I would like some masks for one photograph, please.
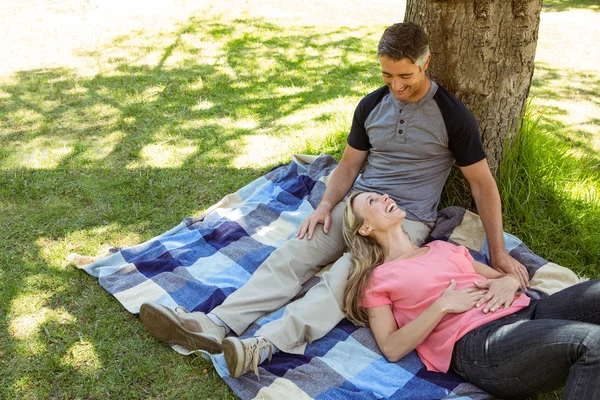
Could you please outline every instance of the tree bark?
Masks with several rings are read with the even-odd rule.
[[[491,172],[496,175],[502,159],[503,149],[507,139],[512,139],[519,128],[525,108],[533,72],[542,0],[407,0],[405,20],[419,24],[428,33],[432,58],[429,71],[431,78],[440,83],[466,105],[474,114],[478,121]]]

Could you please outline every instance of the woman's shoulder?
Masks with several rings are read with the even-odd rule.
[[[460,252],[462,247],[464,246],[457,245],[447,241],[441,240],[435,240],[425,244],[425,246],[429,246],[431,248],[438,248],[447,249],[451,250],[455,252]]]
[[[450,242],[444,240],[438,239],[434,240],[433,240],[425,244],[427,246],[452,246],[454,245]]]
[[[428,245],[432,246],[432,250],[434,251],[434,255],[441,258],[454,260],[466,258],[469,262],[473,262],[473,258],[468,248],[464,246],[441,240],[437,240],[432,242]]]
[[[396,274],[396,271],[403,266],[403,260],[390,260],[382,263],[373,269],[371,275],[370,280],[374,283],[380,284],[387,281]]]
[[[430,247],[432,249],[451,249],[452,247],[456,247],[456,246],[449,242],[442,240],[435,240],[425,244],[424,246]]]

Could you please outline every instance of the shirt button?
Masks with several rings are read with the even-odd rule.
[[[403,134],[403,130],[398,130],[398,134]]]
[[[405,121],[402,119],[401,121],[400,119],[400,124],[404,124]]]

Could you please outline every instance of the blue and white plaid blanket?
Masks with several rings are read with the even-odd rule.
[[[298,156],[288,165],[278,167],[233,194],[228,195],[200,216],[183,220],[178,226],[142,244],[124,249],[84,267],[85,272],[98,278],[101,286],[118,299],[129,312],[138,313],[142,302],[153,300],[170,307],[183,306],[189,310],[208,312],[246,282],[254,271],[274,249],[293,236],[300,223],[318,204],[336,162],[330,156],[322,156],[312,160]],[[260,380],[252,372],[238,379],[230,379],[222,355],[211,356],[215,369],[241,399],[267,398],[278,399],[443,399],[447,398],[484,399],[490,396],[451,373],[445,374],[428,372],[414,351],[397,363],[388,363],[378,349],[369,328],[358,328],[344,320],[325,337],[308,345],[304,355],[275,354],[271,362],[259,366]],[[478,216],[454,207],[442,211],[431,239],[449,240],[469,247],[474,258],[487,262],[487,248]],[[536,256],[517,239],[507,234],[507,245],[512,255],[524,262],[534,278],[544,269],[564,273],[566,269],[549,263]],[[282,309],[258,319],[243,335],[250,335],[266,322],[281,317]],[[573,277],[556,276],[556,272],[549,279],[540,279],[545,284],[560,286]],[[312,287],[320,278],[316,277],[306,283],[305,288]]]

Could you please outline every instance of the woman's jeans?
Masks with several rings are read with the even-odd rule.
[[[460,376],[493,395],[502,399],[523,398],[558,389],[564,385],[563,399],[600,399],[600,324],[600,279],[577,284],[540,300],[532,300],[529,306],[513,314],[487,324],[468,333],[455,344],[451,366]]]

